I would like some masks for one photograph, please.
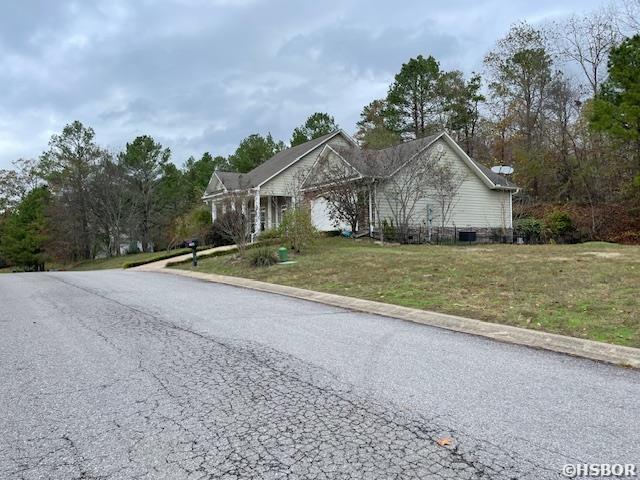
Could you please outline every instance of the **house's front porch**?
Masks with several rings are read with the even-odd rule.
[[[263,196],[257,194],[252,196],[238,197],[239,196],[226,195],[216,198],[212,198],[207,201],[211,209],[211,217],[213,223],[219,217],[228,211],[238,210],[250,219],[251,233],[253,234],[278,227],[281,223],[285,212],[292,205],[292,197],[267,195]]]

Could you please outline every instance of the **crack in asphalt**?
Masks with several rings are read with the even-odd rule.
[[[472,438],[461,431],[390,404],[379,402],[324,370],[276,350],[256,343],[205,335],[76,284],[51,277],[92,295],[77,295],[71,304],[47,296],[46,303],[66,320],[68,328],[85,330],[101,339],[118,357],[130,360],[129,378],[70,389],[30,391],[30,404],[47,412],[47,417],[22,429],[19,424],[10,438],[0,439],[0,478],[31,480],[37,478],[64,479],[213,479],[267,478],[310,479],[403,479],[407,478],[494,479],[559,478],[558,472],[518,457],[505,446]],[[441,447],[435,442],[446,434],[457,441],[450,447]]]

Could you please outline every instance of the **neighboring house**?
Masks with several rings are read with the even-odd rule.
[[[252,232],[258,232],[277,227],[281,222],[285,211],[292,206],[310,169],[315,163],[324,147],[329,145],[334,147],[357,146],[352,138],[340,130],[331,133],[297,146],[281,151],[248,173],[242,173],[214,171],[202,199],[210,205],[213,221],[228,209],[240,209],[252,219]],[[326,230],[332,230],[336,228],[327,223],[328,218],[323,218],[325,224],[317,226]]]
[[[439,235],[457,235],[461,231],[469,240],[469,232],[478,233],[478,240],[512,236],[512,196],[518,189],[514,184],[470,158],[447,133],[442,133],[374,152],[360,150],[354,140],[342,131],[337,131],[301,145],[282,151],[249,173],[214,172],[203,199],[211,205],[213,220],[228,208],[240,208],[253,219],[253,233],[279,226],[284,211],[297,201],[307,201],[310,205],[314,224],[321,230],[333,230],[346,227],[332,222],[329,206],[324,197],[328,197],[323,172],[331,162],[339,162],[348,172],[344,180],[358,182],[368,205],[357,228],[373,235],[380,224],[378,218],[392,224],[397,215],[398,180],[404,175],[411,175],[413,162],[426,158],[447,164],[460,180],[458,192],[451,201],[451,210],[443,218],[436,198],[428,192],[422,192],[412,206],[411,228],[422,232],[422,241],[446,216],[445,229],[439,228]]]

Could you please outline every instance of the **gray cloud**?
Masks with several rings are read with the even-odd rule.
[[[418,0],[400,3],[361,0],[312,2],[288,0],[170,0],[163,2],[24,1],[3,3],[0,7],[0,169],[19,157],[37,156],[45,147],[51,134],[59,132],[65,124],[78,119],[96,130],[99,142],[117,150],[138,134],[150,134],[172,149],[176,164],[205,151],[223,155],[232,151],[241,139],[252,132],[269,132],[287,142],[293,129],[314,111],[329,111],[347,131],[352,132],[363,104],[386,93],[387,86],[404,61],[419,54],[434,55],[445,69],[459,68],[467,72],[480,69],[483,55],[512,23],[525,18],[534,22],[596,7],[596,0],[517,2],[454,0],[439,5]]]

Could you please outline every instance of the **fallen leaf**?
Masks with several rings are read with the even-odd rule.
[[[438,445],[443,447],[446,446],[451,446],[453,443],[453,439],[449,437],[445,437],[438,439],[436,442]]]

